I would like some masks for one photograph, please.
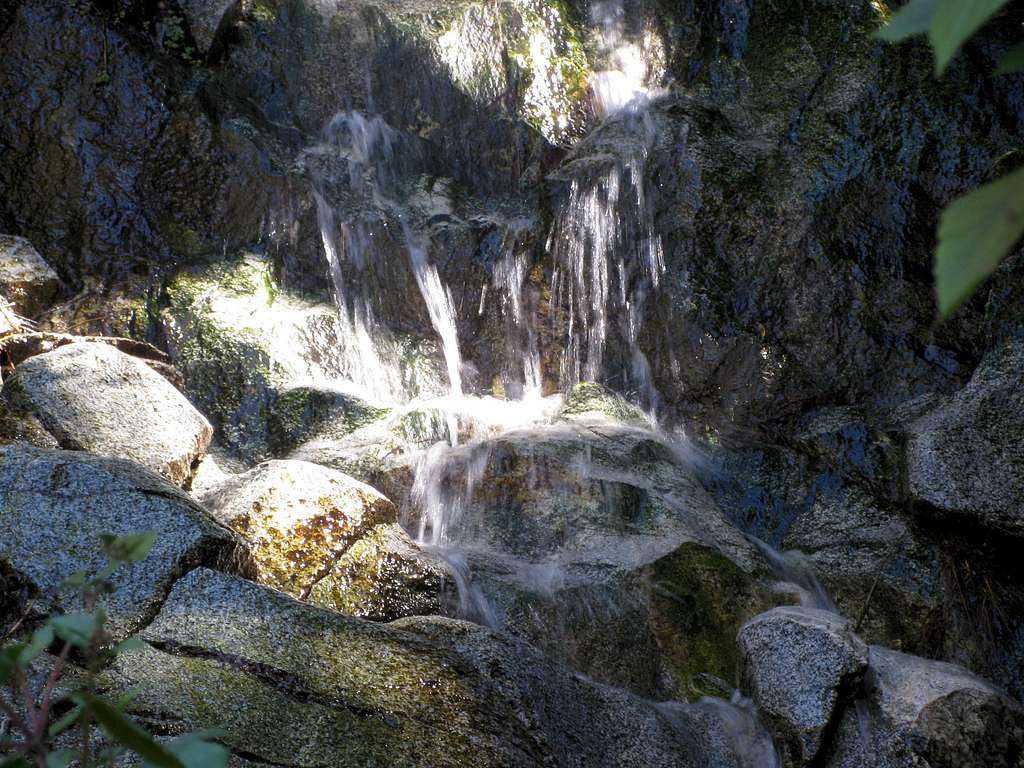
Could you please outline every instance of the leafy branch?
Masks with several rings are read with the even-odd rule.
[[[119,537],[102,536],[102,545],[108,564],[93,577],[83,571],[66,580],[63,587],[81,594],[82,611],[53,615],[24,642],[11,643],[0,649],[0,721],[14,732],[11,738],[0,729],[0,753],[9,756],[0,760],[0,768],[68,768],[73,762],[82,768],[111,763],[125,750],[139,756],[147,768],[223,768],[227,761],[228,749],[212,740],[221,734],[210,731],[184,735],[163,745],[123,713],[131,699],[130,695],[112,703],[98,693],[97,674],[119,654],[142,645],[141,640],[131,639],[115,644],[106,626],[107,617],[102,600],[115,589],[109,578],[121,567],[147,558],[156,534],[148,532]],[[78,685],[69,685],[64,678],[72,661],[83,674],[74,676]],[[107,739],[97,741],[97,728]],[[54,658],[46,652],[60,648]],[[66,710],[66,714],[55,718],[55,713]]]
[[[1024,168],[1017,170],[958,199],[944,210],[939,227],[934,272],[940,315],[944,319],[953,314],[995,270],[1024,235]],[[897,42],[926,33],[934,53],[936,76],[942,76],[961,47],[1007,4],[1010,0],[910,0],[878,34],[882,40]],[[995,72],[997,76],[1024,70],[1024,43],[1020,43],[1007,52]]]

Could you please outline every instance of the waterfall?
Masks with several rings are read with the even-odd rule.
[[[372,204],[386,230],[389,216],[397,219],[401,226],[411,267],[433,327],[440,339],[449,381],[449,392],[453,399],[462,398],[461,359],[452,297],[428,255],[427,236],[413,230],[400,198],[402,180],[408,169],[398,149],[399,135],[379,116],[368,117],[358,112],[343,112],[337,114],[324,129],[322,143],[313,152],[340,156],[347,162],[349,194]],[[318,174],[313,174],[314,197],[317,204],[318,221],[348,348],[350,379],[376,396],[392,400],[400,399],[401,384],[397,358],[389,331],[375,320],[371,296],[352,296],[345,283],[343,264],[348,262],[361,271],[369,264],[372,238],[364,222],[353,220],[339,222],[335,211],[327,201],[325,180]],[[452,428],[453,442],[458,430]]]
[[[542,369],[535,320],[524,299],[529,264],[525,253],[515,251],[515,231],[513,231],[511,246],[496,264],[493,273],[493,286],[500,296],[501,308],[507,323],[507,335],[506,353],[509,359],[518,361],[522,377],[522,392],[512,392],[520,399],[540,398],[542,390]]]
[[[547,244],[556,265],[552,288],[555,304],[564,307],[568,316],[560,375],[564,389],[580,381],[619,380],[621,389],[634,389],[644,405],[654,410],[658,399],[647,358],[639,346],[645,307],[649,295],[658,288],[666,268],[661,240],[655,229],[653,212],[646,186],[646,146],[597,169],[587,168],[570,180],[567,199],[552,228]],[[629,356],[623,371],[607,371],[605,356],[611,324],[616,323]],[[648,142],[652,134],[650,124],[644,117],[632,118]]]
[[[603,119],[628,109],[642,110],[659,91],[649,87],[652,71],[644,51],[638,44],[627,39],[626,32],[626,10],[622,0],[599,0],[591,5],[591,21],[599,30],[598,53],[608,67],[591,75],[591,83],[595,112]]]

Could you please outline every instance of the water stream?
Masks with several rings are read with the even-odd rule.
[[[431,232],[414,203],[415,151],[379,116],[348,111],[340,113],[324,128],[322,142],[310,151],[310,171],[321,233],[343,329],[347,379],[379,401],[439,410],[447,421],[448,437],[410,458],[413,480],[402,522],[420,546],[445,562],[457,592],[457,616],[501,628],[505,618],[474,574],[474,563],[487,562],[531,594],[553,597],[571,580],[574,563],[559,554],[525,554],[492,530],[494,523],[482,517],[477,499],[492,462],[521,463],[522,493],[544,492],[554,496],[597,492],[609,504],[624,505],[620,481],[587,455],[569,462],[533,461],[529,451],[500,445],[501,440],[528,446],[531,434],[552,435],[562,395],[545,396],[542,315],[531,275],[539,266],[531,249],[522,245],[531,223],[510,222],[499,235],[501,244],[476,308],[481,316],[494,301],[504,324],[507,382],[501,397],[474,393],[464,382],[459,320],[453,295],[432,256]],[[544,241],[551,285],[547,308],[548,337],[561,341],[557,362],[559,390],[564,393],[581,381],[604,382],[625,393],[648,414],[649,423],[639,424],[679,460],[685,453],[685,436],[657,431],[658,394],[641,344],[646,305],[664,282],[665,260],[654,218],[647,159],[658,132],[648,107],[654,95],[642,50],[626,39],[622,2],[595,2],[592,14],[606,68],[594,74],[591,84],[595,114],[628,138],[599,162],[569,168],[565,193]],[[414,399],[400,374],[399,349],[392,331],[374,315],[375,297],[359,276],[372,266],[383,246],[402,247],[441,353],[448,389],[438,397]],[[774,747],[747,702],[708,699],[693,705],[661,704],[668,721],[715,715],[743,765],[777,766]],[[635,542],[606,553],[610,564],[618,557],[654,557]],[[599,611],[621,610],[612,600],[600,599]],[[499,507],[486,513],[497,517],[511,512]]]

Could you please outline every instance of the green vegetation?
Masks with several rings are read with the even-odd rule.
[[[63,587],[81,595],[82,611],[51,616],[24,642],[9,643],[0,650],[0,695],[0,752],[9,756],[0,763],[3,768],[65,768],[73,764],[85,768],[96,765],[112,765],[126,751],[140,757],[145,766],[155,768],[220,768],[226,764],[229,750],[211,740],[219,734],[211,731],[183,735],[163,744],[123,713],[133,697],[129,695],[112,702],[100,695],[96,676],[122,652],[142,645],[141,641],[130,639],[114,645],[107,629],[103,598],[114,589],[109,579],[122,566],[146,559],[156,536],[152,531],[120,537],[103,536],[103,549],[109,562],[99,573],[91,576],[83,572],[68,578]],[[55,657],[44,653],[53,646],[61,649]],[[27,616],[6,633],[11,637]]]
[[[939,227],[934,269],[937,295],[941,317],[947,318],[968,299],[1011,251],[1024,233],[1024,167],[953,202],[944,212]],[[959,49],[999,11],[1008,4],[1010,0],[910,0],[879,34],[882,39],[895,42],[926,33],[934,51],[936,74],[942,76]],[[1024,42],[1009,50],[994,74],[1001,75],[1024,70]]]

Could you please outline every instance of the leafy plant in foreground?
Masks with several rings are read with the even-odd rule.
[[[191,733],[163,744],[123,713],[131,695],[112,702],[98,693],[97,674],[119,654],[142,644],[133,638],[114,645],[106,626],[103,598],[114,590],[110,578],[121,566],[146,559],[156,536],[152,531],[120,537],[103,536],[103,548],[108,564],[94,576],[79,572],[62,586],[81,595],[82,611],[53,615],[24,642],[9,643],[0,650],[0,723],[0,768],[66,768],[73,763],[82,768],[113,764],[127,752],[135,754],[145,766],[156,768],[224,768],[229,751],[211,740],[219,734],[212,732]],[[72,657],[75,663],[75,674],[67,675]],[[59,649],[55,658],[45,652]]]
[[[943,213],[939,228],[934,270],[940,315],[946,318],[966,301],[1009,253],[1024,234],[1024,168],[1021,168],[953,202]],[[919,34],[927,34],[934,52],[936,74],[941,77],[957,52],[987,21],[1008,4],[1011,0],[910,0],[879,33],[879,37],[890,42],[897,42]],[[1019,43],[1006,54],[994,74],[1001,75],[1024,70],[1024,43]]]

